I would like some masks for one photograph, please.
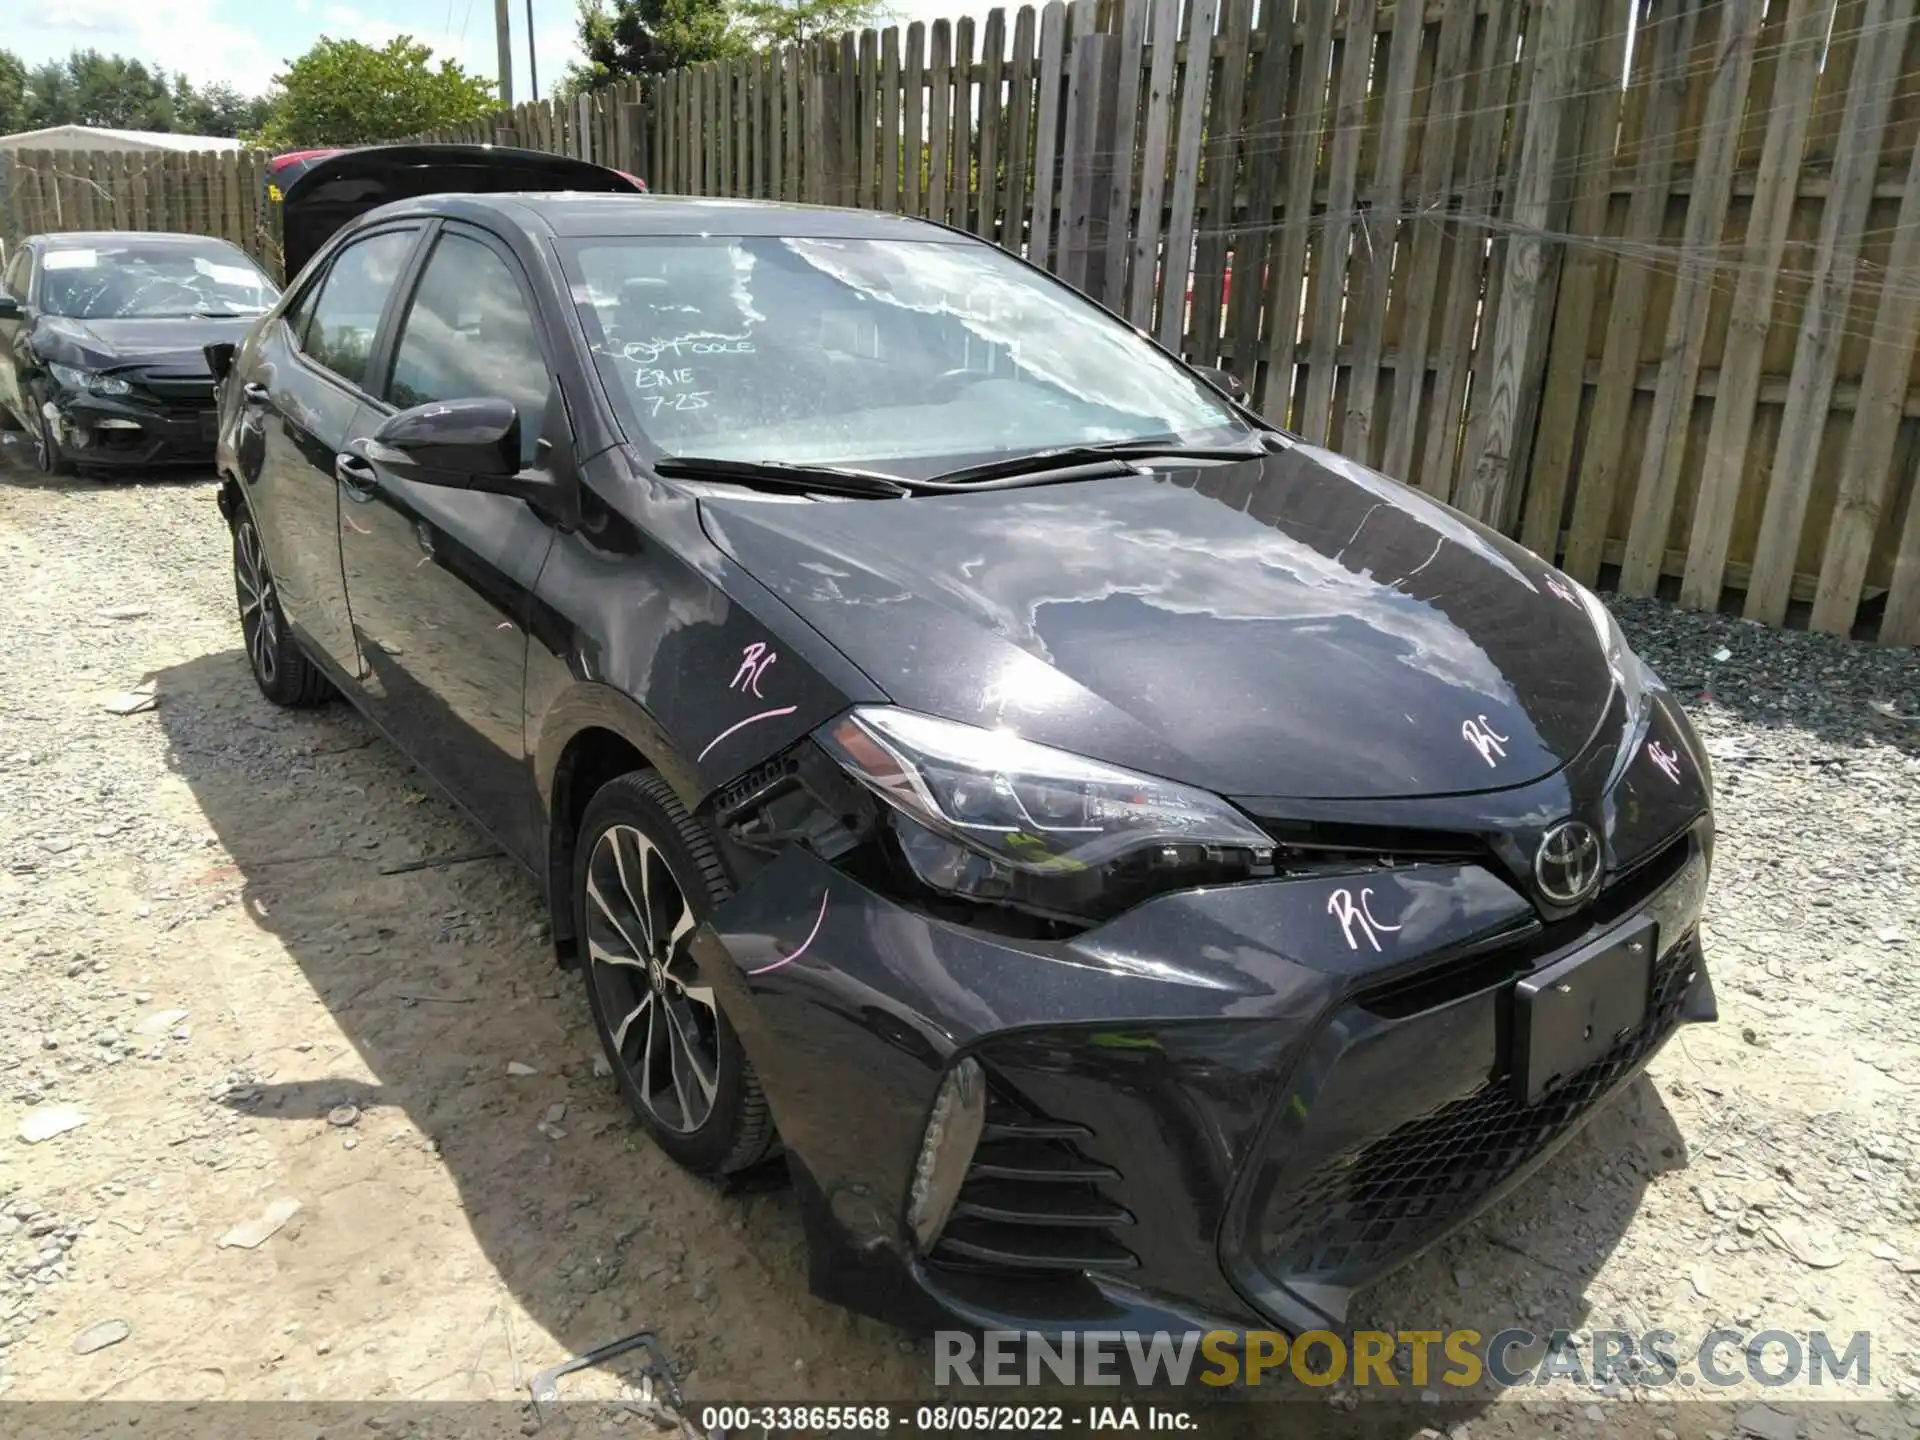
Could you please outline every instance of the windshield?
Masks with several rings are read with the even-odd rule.
[[[922,478],[959,462],[1082,444],[1171,439],[1184,444],[1221,444],[1244,438],[1251,429],[1218,397],[1112,315],[990,246],[965,243],[802,238],[676,237],[591,238],[571,243],[562,255],[601,375],[627,429],[667,454],[803,464],[864,465]]]
[[[241,250],[211,241],[201,245],[172,242],[160,244],[118,243],[86,248],[56,248],[42,255],[40,309],[46,314],[81,320],[207,316],[251,316],[264,312],[278,296],[275,287]]]

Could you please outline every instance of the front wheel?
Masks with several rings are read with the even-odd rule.
[[[278,595],[253,517],[242,510],[233,527],[234,578],[241,628],[251,671],[262,694],[274,704],[291,708],[306,708],[324,702],[333,692],[329,682],[304,654],[286,626],[278,606]]]
[[[687,943],[698,922],[730,891],[706,829],[686,812],[663,779],[640,771],[615,778],[588,805],[575,854],[572,894],[576,929],[586,951],[583,973],[595,1026],[620,1088],[641,1123],[670,1158],[695,1173],[714,1177],[746,1169],[767,1155],[775,1131],[754,1070]]]
[[[44,402],[36,402],[33,409],[34,459],[36,467],[41,473],[50,476],[65,476],[74,473],[74,464],[62,455],[52,421],[46,414]]]

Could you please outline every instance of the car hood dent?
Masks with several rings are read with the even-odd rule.
[[[223,340],[238,341],[257,316],[228,318],[198,317],[112,318],[84,321],[58,316],[43,316],[33,331],[34,347],[44,361],[100,370],[136,362],[198,373],[208,371],[201,346]]]
[[[1525,785],[1552,773],[1586,746],[1605,714],[1612,683],[1599,639],[1575,589],[1527,552],[1419,493],[1324,450],[1302,445],[1249,463],[1171,468],[1135,478],[900,501],[766,504],[744,497],[701,502],[710,535],[904,706],[972,724],[1011,726],[1033,739],[1231,794],[1345,799],[1460,793]]]

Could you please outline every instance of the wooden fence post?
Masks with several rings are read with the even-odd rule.
[[[1830,413],[1840,349],[1882,143],[1915,0],[1868,0],[1860,32],[1872,38],[1858,51],[1839,131],[1828,195],[1785,404],[1743,611],[1745,618],[1781,624],[1789,602],[1803,525],[1818,470],[1820,443]]]
[[[1111,153],[1103,142],[1111,133],[1116,100],[1118,37],[1094,32],[1076,39],[1071,58],[1071,76],[1068,88],[1059,239],[1059,277],[1098,301],[1107,298],[1103,226],[1110,180]]]
[[[1581,107],[1572,82],[1578,56],[1574,25],[1583,0],[1545,0],[1538,34],[1528,35],[1528,46],[1539,46],[1515,183],[1514,232],[1507,245],[1505,279],[1493,332],[1490,370],[1475,381],[1486,386],[1484,400],[1476,400],[1467,435],[1463,485],[1455,503],[1468,514],[1503,529],[1512,523],[1520,499],[1515,472],[1523,473],[1544,365],[1560,248],[1543,234],[1556,227],[1555,180],[1565,136],[1577,136]]]
[[[647,126],[647,107],[644,101],[636,98],[626,100],[619,106],[620,132],[618,167],[628,173],[638,175],[650,185],[655,182],[645,172],[650,166]]]

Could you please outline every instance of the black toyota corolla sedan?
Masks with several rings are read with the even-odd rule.
[[[783,1158],[800,1193],[818,1292],[896,1321],[1049,1328],[1337,1323],[1350,1292],[1452,1229],[1537,1163],[1634,1075],[1681,1023],[1715,1011],[1697,934],[1713,839],[1707,761],[1685,717],[1594,596],[1512,543],[1394,481],[1273,429],[1113,316],[996,247],[887,214],[671,198],[494,195],[403,200],[338,233],[233,357],[219,448],[243,636],[259,688],[283,705],[343,692],[546,887],[559,963],[578,969],[619,1087],[664,1151],[711,1176]]]
[[[27,237],[9,258],[0,285],[0,416],[26,427],[33,440],[36,465],[46,473],[177,464],[206,465],[214,456],[216,406],[204,346],[238,339],[278,295],[276,287],[245,253],[227,241],[193,235],[153,232],[75,232]]]

